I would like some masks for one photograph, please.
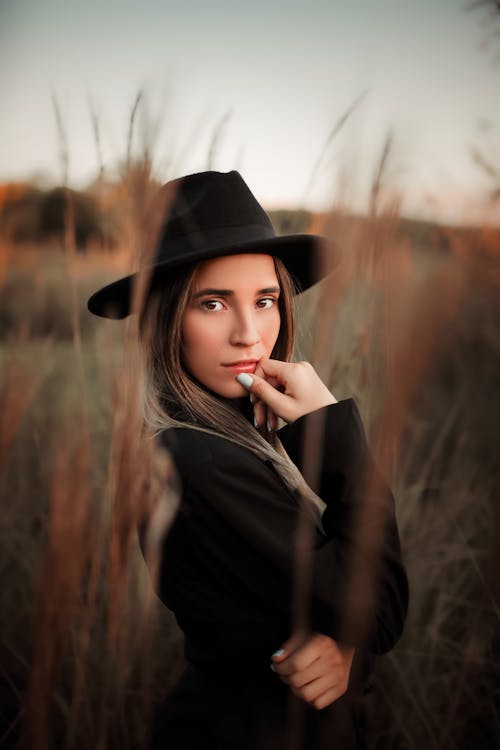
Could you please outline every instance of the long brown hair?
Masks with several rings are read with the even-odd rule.
[[[168,280],[156,277],[147,302],[139,318],[139,332],[140,342],[145,358],[145,380],[144,403],[145,420],[152,436],[170,427],[191,428],[217,435],[247,448],[264,460],[270,460],[287,485],[312,501],[315,521],[321,530],[320,514],[326,505],[308,486],[295,465],[291,461],[276,434],[254,428],[230,400],[219,397],[194,379],[184,366],[182,359],[182,328],[183,316],[194,289],[199,264],[169,272]],[[293,354],[295,326],[295,294],[299,289],[281,260],[273,258],[281,292],[278,300],[281,322],[279,334],[270,357],[289,362]]]

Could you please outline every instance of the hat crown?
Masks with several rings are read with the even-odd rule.
[[[275,234],[270,218],[255,198],[241,176],[235,169],[227,173],[212,171],[196,173],[171,181],[165,187],[174,191],[174,195],[160,241],[160,251],[169,239],[234,227],[260,226],[266,231],[262,238]]]

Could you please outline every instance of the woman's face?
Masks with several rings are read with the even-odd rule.
[[[272,256],[260,254],[243,254],[217,258],[202,262],[198,268],[192,297],[185,311],[182,326],[183,350],[183,361],[190,373],[212,391],[226,398],[240,398],[248,393],[235,379],[237,374],[243,372],[254,373],[257,362],[263,357],[269,357],[275,345],[280,329],[280,316],[278,304],[280,289]]]

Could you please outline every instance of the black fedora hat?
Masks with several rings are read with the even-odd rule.
[[[249,253],[261,253],[279,257],[303,291],[321,279],[325,272],[321,270],[320,246],[324,238],[309,234],[276,235],[270,219],[237,171],[226,172],[208,171],[188,175],[166,183],[161,190],[171,198],[153,259],[138,271],[101,288],[90,297],[87,304],[89,311],[98,316],[117,319],[124,318],[132,312],[132,289],[140,274],[144,272],[147,276],[147,284],[163,279],[168,283],[168,272],[172,268],[220,256]]]

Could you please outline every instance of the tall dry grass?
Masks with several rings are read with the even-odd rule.
[[[154,554],[179,500],[175,472],[167,456],[143,437],[140,364],[130,352],[131,332],[96,327],[85,307],[86,297],[106,278],[128,269],[145,233],[143,210],[155,188],[148,162],[129,162],[117,193],[123,213],[121,248],[111,259],[108,253],[77,254],[71,224],[71,204],[59,245],[13,249],[3,236],[4,266],[2,312],[6,333],[2,346],[2,415],[0,431],[3,513],[1,531],[4,542],[0,567],[4,578],[2,615],[2,693],[5,719],[0,736],[1,746],[49,748],[56,747],[142,747],[155,690],[169,688],[180,660],[179,635],[158,607],[137,542],[137,530],[145,517],[152,518],[149,543],[150,568],[158,561]],[[165,653],[174,674],[161,673],[155,688],[156,663],[165,663]],[[166,637],[156,638],[156,629],[167,627]]]
[[[496,504],[500,477],[496,436],[499,412],[498,373],[499,354],[498,255],[485,258],[466,255],[458,247],[450,256],[429,260],[413,255],[406,242],[398,238],[393,214],[380,214],[367,223],[353,238],[351,253],[363,260],[353,276],[367,284],[361,310],[350,307],[350,320],[359,326],[357,336],[344,317],[336,317],[338,353],[332,364],[335,374],[348,363],[351,393],[357,393],[370,427],[371,439],[377,461],[384,474],[391,479],[398,504],[398,515],[411,588],[411,606],[403,640],[381,663],[378,706],[374,717],[386,717],[373,737],[374,747],[495,747],[499,740],[498,687],[498,590],[494,575],[498,561],[499,522]]]
[[[123,215],[122,255],[77,254],[68,231],[62,247],[21,249],[2,241],[2,314],[9,325],[1,345],[2,378],[0,440],[2,514],[0,559],[3,746],[38,748],[138,748],[143,746],[152,703],[172,687],[183,665],[180,635],[171,617],[153,596],[149,576],[137,547],[136,526],[146,514],[153,515],[149,562],[154,570],[157,548],[179,502],[174,470],[167,457],[141,438],[140,392],[142,372],[133,347],[133,325],[93,320],[84,307],[88,294],[108,279],[126,271],[145,242],[145,215],[156,187],[149,158],[136,164],[130,158],[120,186]],[[490,244],[484,251],[461,244],[451,231],[446,252],[419,246],[402,232],[399,202],[384,198],[384,171],[390,148],[388,140],[376,169],[367,217],[355,218],[338,203],[310,230],[323,232],[335,246],[335,272],[300,299],[298,355],[311,360],[338,399],[354,395],[364,417],[377,465],[393,487],[411,590],[411,606],[404,636],[393,652],[379,660],[370,739],[373,748],[489,748],[500,742],[498,710],[498,556],[500,523],[497,508],[500,469],[498,461],[499,265],[500,248]]]

